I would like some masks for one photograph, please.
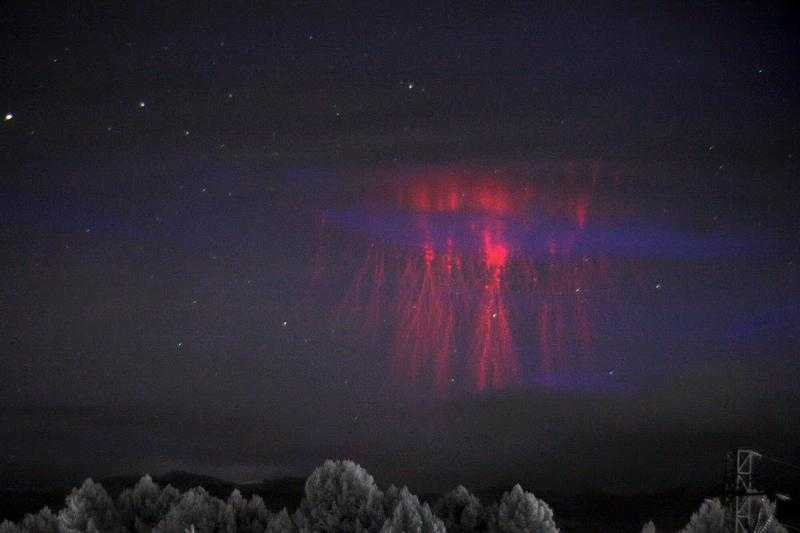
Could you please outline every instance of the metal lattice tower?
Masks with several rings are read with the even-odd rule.
[[[724,521],[724,529],[729,532],[736,533],[765,533],[777,522],[776,513],[777,506],[779,501],[792,501],[791,497],[784,493],[774,492],[775,501],[771,502],[766,491],[754,487],[754,472],[756,459],[779,464],[800,471],[800,466],[758,452],[750,449],[737,449],[736,452],[730,452],[726,455],[725,462],[724,506],[725,510]]]
[[[736,533],[763,533],[774,521],[775,508],[766,497],[765,492],[756,488],[753,482],[755,460],[764,456],[755,450],[747,449],[739,449],[734,453],[730,453],[726,456],[725,485],[726,516],[725,520],[726,530]]]
[[[755,530],[757,518],[754,507],[755,499],[753,495],[758,492],[753,488],[753,473],[754,459],[761,456],[759,453],[753,450],[745,449],[737,449],[736,464],[735,498],[734,533],[750,533]]]

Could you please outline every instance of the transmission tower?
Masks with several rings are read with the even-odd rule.
[[[771,505],[764,491],[755,488],[753,483],[754,473],[754,467],[756,460],[764,456],[758,452],[750,449],[739,449],[734,453],[729,453],[726,457],[725,479],[726,523],[726,528],[733,533],[763,533],[774,521],[775,506]]]
[[[755,500],[754,496],[757,492],[753,486],[753,475],[754,459],[760,457],[759,453],[753,450],[745,449],[738,449],[736,457],[735,509],[735,524],[734,533],[752,533],[756,527],[756,517],[754,507]]]

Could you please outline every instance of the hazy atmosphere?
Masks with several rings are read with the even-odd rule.
[[[241,483],[288,476],[304,478],[327,459],[353,459],[382,484],[406,485],[418,493],[443,493],[461,483],[475,491],[514,487],[569,494],[596,491],[633,496],[690,487],[700,493],[722,489],[725,453],[744,446],[799,465],[800,294],[798,13],[790,3],[618,4],[274,4],[169,2],[137,7],[20,3],[5,9],[0,139],[4,183],[0,197],[0,339],[0,484],[6,488],[72,487],[84,479],[186,471]]]

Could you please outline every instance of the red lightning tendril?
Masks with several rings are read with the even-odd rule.
[[[531,180],[508,180],[503,173],[452,167],[393,177],[388,188],[375,188],[377,198],[364,198],[374,208],[364,224],[364,235],[381,234],[381,213],[389,211],[406,217],[402,229],[414,237],[400,242],[370,238],[366,258],[351,276],[350,288],[335,311],[336,317],[353,316],[352,324],[364,334],[388,326],[391,355],[393,374],[401,382],[427,385],[442,395],[457,379],[479,391],[502,389],[522,383],[532,373],[542,376],[588,367],[595,340],[595,308],[585,292],[608,272],[605,258],[575,256],[575,246],[588,224],[591,211],[590,193],[601,179],[600,163],[591,163],[589,185],[572,196],[557,195],[551,200],[534,196]],[[545,238],[537,232],[539,217],[568,221],[571,230]],[[542,253],[530,252],[530,242],[541,242]],[[515,335],[524,340],[524,351],[515,345]],[[574,180],[575,166],[568,166],[566,173]]]

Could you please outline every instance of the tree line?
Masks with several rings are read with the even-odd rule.
[[[303,499],[293,514],[285,508],[278,512],[270,511],[257,493],[245,498],[237,488],[223,501],[199,486],[182,492],[170,485],[161,488],[149,475],[143,476],[134,487],[124,489],[114,500],[100,484],[88,479],[66,497],[64,508],[55,512],[46,506],[35,514],[28,514],[18,524],[6,520],[0,524],[0,533],[126,533],[309,533],[313,532],[416,533],[524,533],[555,533],[559,531],[550,505],[518,485],[504,494],[499,502],[485,505],[464,487],[459,486],[441,497],[432,506],[423,502],[406,487],[399,488],[393,485],[382,491],[368,472],[354,462],[328,460],[306,479]],[[721,533],[725,532],[724,509],[719,500],[706,500],[690,520],[681,533]],[[773,520],[763,533],[785,533],[786,529]],[[642,528],[642,533],[656,533],[656,525],[651,521]]]

